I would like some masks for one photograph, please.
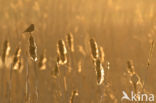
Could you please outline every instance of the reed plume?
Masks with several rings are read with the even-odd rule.
[[[104,79],[104,69],[102,65],[102,64],[104,61],[104,55],[105,57],[104,52],[102,47],[98,47],[98,46],[96,42],[92,37],[90,40],[91,55],[92,58],[94,63],[96,73],[97,79],[97,85],[101,85],[103,83]]]
[[[37,46],[35,41],[32,35],[30,35],[29,40],[29,53],[32,60],[36,62],[38,58],[37,57]]]
[[[74,103],[74,101],[75,97],[79,95],[78,90],[73,90],[71,95],[69,103]]]
[[[13,60],[12,67],[13,65],[13,70],[17,70],[20,69],[21,65],[21,58],[20,60],[21,52],[21,48],[17,48],[17,49],[14,55]]]
[[[55,77],[59,75],[60,71],[59,68],[59,64],[56,63],[53,73]]]
[[[135,73],[135,71],[134,64],[132,60],[128,60],[127,63],[128,69],[128,73],[131,75]]]
[[[24,62],[23,58],[19,58],[18,69],[19,67],[19,69],[20,74],[23,70],[24,66]]]
[[[97,58],[98,60],[99,54],[98,46],[96,42],[92,37],[90,40],[91,54],[93,60],[94,62]]]
[[[6,58],[9,56],[10,52],[11,49],[10,44],[6,39],[3,44],[2,59],[2,62],[5,63]]]
[[[67,45],[70,51],[73,52],[74,52],[74,39],[72,33],[68,33],[66,36]]]
[[[128,66],[128,73],[130,77],[130,80],[129,81],[133,88],[135,93],[137,93],[143,91],[143,82],[142,84],[141,79],[139,75],[135,72],[135,68],[132,60],[130,60],[127,62]]]
[[[132,75],[131,78],[130,82],[133,86],[135,93],[142,92],[143,90],[143,85],[140,78],[138,74],[137,75],[136,73]]]
[[[105,56],[104,51],[102,46],[100,46],[99,49],[99,58],[102,63],[104,62],[105,58]]]
[[[45,70],[46,68],[46,64],[47,60],[45,52],[40,56],[38,65],[40,69],[41,70]]]
[[[104,69],[102,65],[100,60],[98,58],[95,63],[95,67],[97,78],[97,85],[101,85],[103,83],[104,79]]]
[[[58,58],[57,59],[57,63],[63,65],[67,63],[67,50],[65,44],[66,43],[62,40],[59,40],[57,44],[57,52]]]

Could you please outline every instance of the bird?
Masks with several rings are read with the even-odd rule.
[[[36,29],[35,28],[34,24],[31,24],[24,32],[24,33],[27,32],[31,33],[32,32]]]

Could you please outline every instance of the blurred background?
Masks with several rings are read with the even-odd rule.
[[[110,61],[110,68],[108,76],[108,80],[111,86],[111,90],[117,101],[117,103],[121,103],[122,91],[127,90],[128,92],[129,84],[128,80],[124,74],[127,70],[127,63],[128,59],[133,60],[136,72],[137,72],[144,84],[144,87],[151,93],[156,94],[156,62],[155,64],[156,58],[155,48],[153,48],[153,52],[149,68],[147,71],[147,63],[152,41],[156,39],[156,1],[154,0],[82,0],[10,0],[0,0],[0,47],[3,48],[3,42],[6,40],[10,41],[11,51],[10,55],[14,55],[13,54],[18,46],[21,46],[23,55],[25,55],[28,42],[29,35],[22,32],[31,24],[35,24],[35,30],[32,34],[35,38],[38,49],[39,56],[45,49],[47,57],[47,69],[39,73],[39,103],[48,103],[52,102],[57,103],[68,103],[71,94],[72,88],[77,88],[79,91],[79,96],[75,97],[74,103],[99,103],[103,103],[103,99],[99,102],[99,91],[101,96],[103,94],[104,88],[100,87],[101,88],[97,87],[96,82],[96,78],[92,61],[90,59],[89,40],[92,36],[96,41],[96,42],[104,48],[106,62]],[[62,101],[56,94],[56,90],[58,90],[58,82],[56,78],[51,77],[51,70],[54,68],[57,55],[56,51],[56,47],[57,41],[61,39],[65,39],[65,35],[71,31],[74,37],[75,52],[74,61],[75,66],[72,67],[72,69],[77,69],[78,59],[81,59],[82,65],[82,73],[73,72],[69,78],[69,85],[71,81],[74,83],[69,86],[69,91],[63,94]],[[24,84],[25,78],[24,73],[18,83],[13,77],[16,90],[13,92],[17,93],[12,103],[24,103],[24,93]],[[3,98],[3,102],[0,103],[6,103],[7,99],[7,89],[3,91],[5,95],[1,95],[1,98]],[[83,47],[85,54],[82,56],[79,52],[79,47]],[[33,69],[31,59],[29,62],[31,68]],[[1,48],[0,55],[3,53]],[[1,68],[5,68],[2,65]],[[114,103],[109,101],[108,103]],[[7,71],[6,74],[7,77]]]

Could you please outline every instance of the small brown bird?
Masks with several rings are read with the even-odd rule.
[[[32,32],[36,29],[35,28],[34,24],[31,24],[24,32],[24,33],[27,32],[31,33]]]

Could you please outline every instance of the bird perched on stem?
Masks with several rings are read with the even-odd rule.
[[[32,24],[23,32],[25,33],[26,32],[30,33],[34,31],[35,29],[35,28],[34,24]]]

